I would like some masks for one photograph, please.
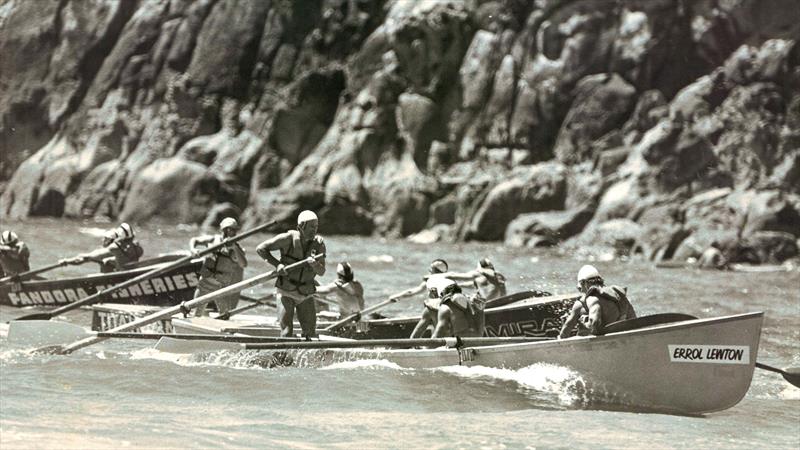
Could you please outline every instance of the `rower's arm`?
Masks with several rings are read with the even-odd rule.
[[[259,256],[270,264],[276,267],[280,265],[280,261],[272,253],[272,251],[288,248],[291,244],[292,236],[288,233],[281,233],[263,242],[257,247],[256,251]]]
[[[575,302],[572,307],[563,325],[559,334],[559,339],[562,339],[570,337],[570,334],[577,324],[579,320],[582,307],[579,302]]]
[[[597,298],[593,297],[587,297],[587,304],[589,308],[588,320],[586,325],[590,332],[594,335],[599,335],[603,326],[602,313],[601,309],[600,304]]]
[[[318,239],[318,244],[320,247],[319,253],[323,255],[322,257],[313,260],[309,262],[309,265],[316,274],[316,275],[321,276],[325,274],[326,268],[326,263],[325,259],[326,249],[325,245],[321,238],[315,236],[315,239]]]
[[[461,273],[457,272],[448,272],[443,275],[452,280],[457,281],[471,281],[480,275],[478,271],[472,271],[468,272]]]
[[[422,281],[418,286],[414,287],[393,295],[389,298],[392,299],[398,300],[400,299],[413,296],[425,292],[426,287],[426,283]]]
[[[328,283],[328,284],[317,286],[315,294],[324,295],[332,293],[335,289],[336,287],[335,283]]]
[[[111,249],[111,245],[107,247],[102,247],[91,252],[79,255],[78,258],[84,261],[89,260],[97,262],[101,262],[104,258],[115,257]]]

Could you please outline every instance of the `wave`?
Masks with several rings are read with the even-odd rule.
[[[367,261],[371,263],[393,263],[394,261],[394,257],[390,255],[386,254],[382,254],[384,255],[372,255],[368,256]]]

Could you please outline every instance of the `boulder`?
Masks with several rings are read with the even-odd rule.
[[[559,163],[545,163],[537,165],[517,168],[509,179],[501,182],[492,188],[475,213],[472,217],[466,232],[466,239],[489,241],[502,239],[509,223],[520,214],[533,212],[563,209],[566,196],[566,168]]]
[[[242,213],[241,209],[233,203],[225,202],[227,203],[219,203],[213,206],[209,211],[202,223],[201,228],[211,233],[216,233],[220,231],[219,228],[220,223],[224,218],[231,217],[239,221]]]
[[[165,220],[183,223],[201,223],[215,203],[219,183],[204,165],[177,157],[157,160],[132,176],[130,188],[120,215],[120,220],[134,222],[143,222],[155,217]]]
[[[576,92],[572,107],[563,122],[556,141],[554,152],[558,160],[566,164],[571,164],[593,158],[593,154],[589,153],[592,142],[599,139],[609,132],[622,126],[630,114],[635,104],[636,89],[616,74],[609,75],[601,74],[588,76],[580,80],[575,88]]]
[[[518,247],[529,246],[527,247],[550,246],[555,245],[581,232],[590,221],[595,211],[592,207],[585,207],[566,211],[553,211],[523,214],[514,219],[508,226],[505,235],[504,243],[509,246]]]
[[[591,222],[579,235],[568,240],[564,245],[569,249],[576,249],[579,254],[592,254],[596,255],[611,254],[615,256],[626,256],[630,255],[636,243],[640,241],[644,231],[643,227],[630,219],[613,219],[605,222]]]

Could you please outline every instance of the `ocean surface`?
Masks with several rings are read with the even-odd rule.
[[[35,310],[0,307],[0,449],[33,448],[430,448],[742,448],[800,448],[800,390],[786,383],[780,375],[757,370],[748,394],[737,406],[698,418],[597,407],[576,389],[579,382],[564,368],[537,365],[516,371],[481,368],[450,367],[433,370],[409,370],[378,362],[341,364],[327,369],[250,367],[235,356],[198,361],[158,352],[139,341],[107,341],[66,356],[42,356],[8,343],[6,321]],[[766,319],[757,360],[778,367],[800,367],[800,273],[737,273],[655,268],[648,262],[611,260],[601,255],[594,263],[609,283],[627,286],[638,314],[681,312],[703,317],[763,311]],[[326,236],[329,258],[323,282],[334,280],[336,261],[348,260],[365,286],[368,306],[420,282],[432,258],[446,258],[452,270],[472,270],[480,258],[489,256],[508,278],[509,292],[535,288],[557,293],[574,292],[576,270],[589,261],[553,250],[510,249],[494,244],[420,245],[398,240]],[[0,228],[13,228],[31,248],[33,269],[96,247],[107,224],[44,219],[1,223]],[[189,239],[199,231],[188,227],[155,225],[136,229],[147,256],[187,248]],[[271,268],[255,255],[255,247],[267,234],[244,240],[250,263],[245,276],[252,276]],[[382,310],[385,315],[413,314],[421,308],[420,299],[410,299]],[[57,319],[89,326],[90,311],[76,310]],[[50,277],[91,273],[90,264],[51,271]],[[274,311],[264,308],[260,312],[274,316]],[[265,292],[269,285],[250,291]]]

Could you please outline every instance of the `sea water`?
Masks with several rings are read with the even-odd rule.
[[[29,448],[651,448],[800,448],[800,391],[775,374],[758,370],[744,400],[729,410],[698,417],[645,413],[605,403],[602,392],[594,392],[577,373],[556,365],[538,364],[518,370],[458,366],[414,371],[383,361],[353,361],[321,369],[294,367],[267,370],[232,352],[197,358],[158,352],[148,342],[113,340],[92,346],[68,356],[38,355],[8,343],[6,324],[0,325],[0,449]],[[800,273],[738,273],[655,268],[649,262],[602,259],[593,262],[609,283],[626,286],[639,315],[677,311],[703,317],[763,311],[766,316],[757,360],[778,367],[800,366]],[[368,306],[421,282],[431,259],[446,258],[452,270],[471,271],[482,257],[490,257],[508,280],[509,292],[536,288],[556,293],[573,293],[577,268],[589,261],[555,250],[510,249],[497,244],[419,245],[397,239],[327,236],[328,272],[321,281],[333,281],[337,261],[348,260],[365,287]],[[103,224],[40,219],[17,223],[3,222],[2,228],[13,228],[30,247],[33,269],[96,247]],[[188,227],[151,225],[137,229],[146,256],[186,248],[195,231]],[[253,251],[264,235],[244,240],[249,262],[246,277],[271,269]],[[388,316],[418,313],[422,306],[420,297],[389,306],[381,312]],[[90,311],[76,310],[57,319],[89,326]],[[87,265],[51,271],[49,277],[80,275],[94,271]],[[2,306],[0,312],[2,322],[36,311]],[[266,286],[249,290],[256,294],[270,289]],[[265,308],[259,312],[273,316],[275,311]]]

